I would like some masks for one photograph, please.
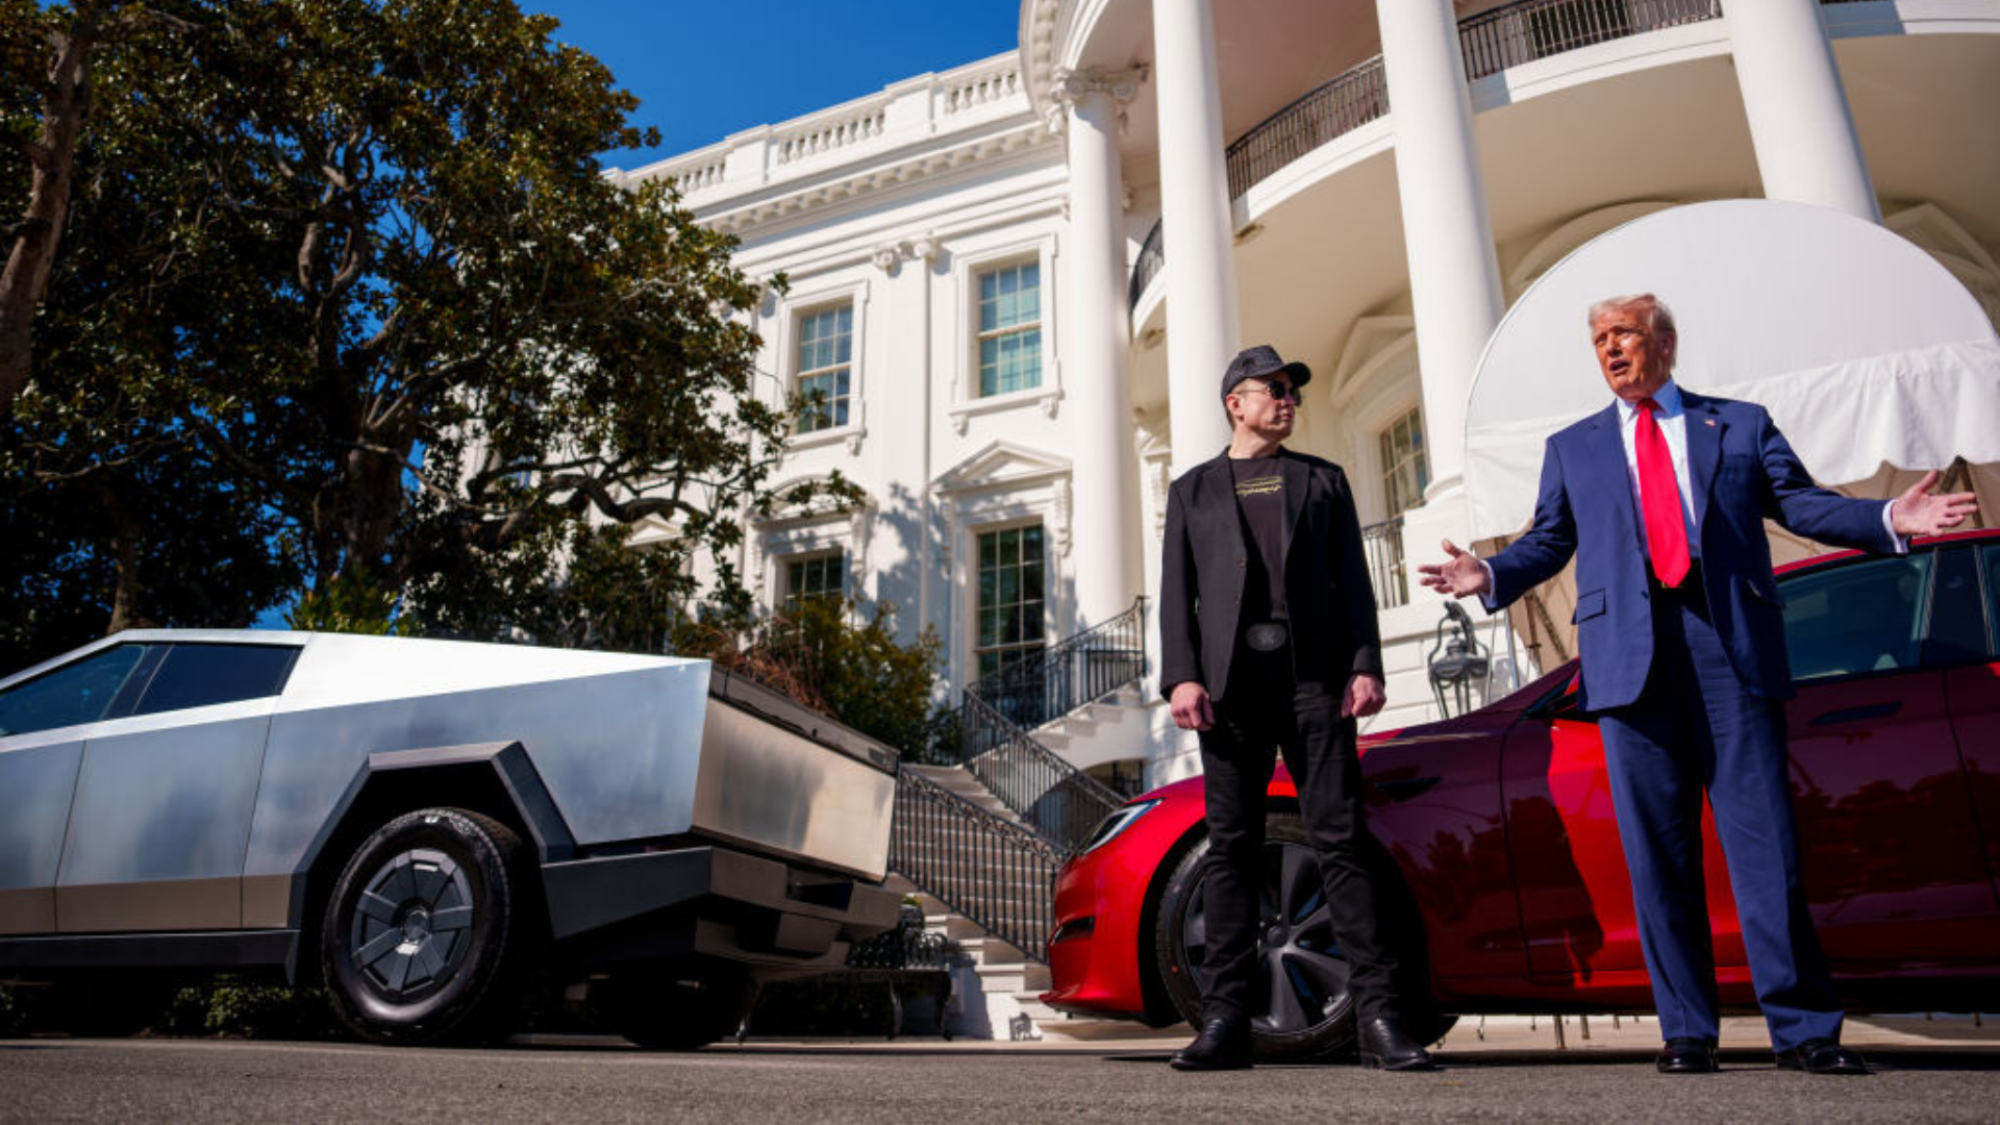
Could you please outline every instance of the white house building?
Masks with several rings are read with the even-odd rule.
[[[1314,369],[1294,446],[1343,464],[1356,484],[1388,650],[1388,727],[1438,715],[1429,669],[1443,605],[1406,578],[1403,561],[1430,559],[1441,536],[1467,541],[1465,407],[1474,370],[1508,307],[1567,253],[1626,221],[1688,202],[1765,197],[1817,204],[1886,225],[1936,258],[2000,320],[2000,0],[1024,0],[1018,49],[622,174],[673,180],[700,220],[742,239],[736,262],[753,276],[789,278],[756,312],[770,397],[815,396],[784,454],[781,481],[840,472],[866,489],[867,505],[848,513],[793,512],[750,527],[738,565],[766,605],[833,588],[895,603],[907,636],[929,624],[945,639],[949,688],[1115,618],[1158,587],[1163,505],[1170,477],[1220,450],[1227,436],[1217,379],[1239,346],[1266,342]],[[1158,783],[1199,768],[1148,682],[1046,735],[1051,746],[1091,772]],[[1563,620],[1480,621],[1500,688],[1566,654]]]

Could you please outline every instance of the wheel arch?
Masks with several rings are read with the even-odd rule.
[[[308,848],[293,886],[289,913],[301,936],[286,967],[288,978],[297,982],[301,947],[310,948],[319,929],[327,900],[349,857],[373,832],[399,815],[427,807],[448,807],[478,813],[498,821],[534,846],[539,865],[573,858],[575,840],[521,742],[513,741],[370,754]]]

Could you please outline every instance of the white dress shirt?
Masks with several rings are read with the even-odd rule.
[[[1699,538],[1693,501],[1694,495],[1689,468],[1686,417],[1682,396],[1676,383],[1670,380],[1652,397],[1658,408],[1656,419],[1667,446],[1679,493],[1691,559],[1699,560]],[[1618,397],[1615,401],[1640,540],[1650,553],[1644,521],[1644,502],[1639,483],[1636,436],[1639,405]],[[1892,500],[1883,504],[1881,519],[1885,530],[1895,544],[1895,554],[1907,553],[1908,541],[1894,531]],[[1490,566],[1483,557],[1479,561],[1486,574],[1488,590],[1479,596],[1482,604],[1490,613],[1497,609],[1492,595],[1493,577]]]

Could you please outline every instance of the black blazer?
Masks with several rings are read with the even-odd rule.
[[[1277,459],[1284,479],[1285,515],[1283,534],[1285,589],[1290,616],[1296,674],[1300,681],[1320,680],[1339,693],[1353,674],[1383,675],[1376,607],[1350,486],[1341,467],[1322,459],[1281,449]],[[1244,533],[1234,492],[1234,479],[1225,453],[1192,469],[1173,482],[1168,498],[1160,602],[1163,696],[1182,682],[1200,682],[1215,701],[1224,697],[1238,630],[1242,594],[1255,549]]]

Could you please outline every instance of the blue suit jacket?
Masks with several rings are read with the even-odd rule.
[[[1782,603],[1774,577],[1763,519],[1825,544],[1879,551],[1899,549],[1882,520],[1882,502],[1847,498],[1817,487],[1761,405],[1682,392],[1697,534],[1695,544],[1712,621],[1739,679],[1752,694],[1777,699],[1793,694],[1783,631]],[[1495,604],[1502,607],[1559,572],[1573,554],[1577,561],[1575,615],[1582,661],[1582,705],[1598,711],[1636,702],[1646,681],[1655,648],[1642,524],[1634,502],[1615,403],[1548,438],[1534,524],[1524,536],[1490,559]]]

